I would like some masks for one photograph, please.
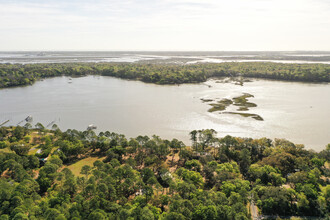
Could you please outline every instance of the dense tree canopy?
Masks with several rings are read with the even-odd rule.
[[[330,146],[318,153],[282,139],[270,140],[265,138],[257,139],[231,137],[217,138],[214,130],[191,131],[192,147],[188,147],[178,140],[164,140],[156,136],[149,137],[144,136],[128,139],[123,135],[110,132],[102,132],[97,135],[92,131],[84,131],[68,130],[64,132],[51,130],[29,129],[22,127],[0,128],[0,219],[208,219],[251,219],[249,204],[253,201],[258,206],[260,213],[265,215],[329,217],[330,210],[329,159]],[[87,163],[94,158],[98,158],[92,163]],[[34,149],[40,149],[40,153],[35,153]]]
[[[112,76],[125,79],[130,79],[139,80],[146,82],[161,84],[175,84],[203,82],[212,77],[233,77],[237,76],[263,78],[294,81],[321,82],[330,82],[330,65],[324,64],[286,64],[266,62],[249,62],[245,63],[237,62],[214,64],[208,63],[189,65],[161,64],[141,64],[127,63],[123,64],[119,63],[73,63],[51,64],[0,64],[0,88],[5,87],[27,85],[31,84],[37,80],[45,77],[66,76],[76,76],[95,75]]]

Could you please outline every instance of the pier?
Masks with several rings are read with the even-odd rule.
[[[6,121],[0,124],[0,127],[4,125],[10,121],[11,120],[6,120]]]

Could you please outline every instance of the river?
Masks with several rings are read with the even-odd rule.
[[[155,134],[168,139],[177,138],[190,145],[189,132],[195,129],[213,128],[217,131],[219,138],[228,134],[234,136],[258,138],[262,137],[275,138],[285,138],[297,144],[303,144],[309,149],[320,151],[330,142],[330,84],[318,84],[261,80],[256,79],[241,86],[230,83],[220,83],[215,78],[200,84],[170,85],[158,85],[103,76],[87,76],[79,78],[72,78],[64,77],[50,78],[37,82],[31,86],[0,89],[0,124],[7,120],[11,120],[5,125],[15,125],[21,121],[29,115],[33,116],[33,125],[40,121],[45,127],[53,121],[63,130],[70,128],[85,130],[89,124],[94,124],[98,127],[97,132],[107,130],[124,134],[128,137],[135,137],[139,135],[151,135]],[[258,105],[247,112],[260,115],[265,121],[259,121],[252,118],[246,118],[239,115],[223,114],[216,112],[207,112],[210,107],[207,103],[203,103],[200,99],[213,99],[232,98],[247,92],[255,96],[248,100]],[[235,110],[233,106],[225,111]]]

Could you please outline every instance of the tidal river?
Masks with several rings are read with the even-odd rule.
[[[211,128],[215,129],[220,137],[227,135],[257,138],[263,137],[274,138],[284,138],[298,144],[303,144],[308,148],[318,151],[323,149],[330,141],[330,85],[262,80],[254,80],[241,86],[230,83],[221,83],[214,79],[201,84],[169,85],[163,86],[100,76],[89,76],[73,79],[66,77],[51,78],[40,81],[31,86],[5,89],[0,89],[0,124],[8,120],[10,121],[4,125],[16,125],[29,115],[33,116],[33,125],[39,122],[46,126],[54,122],[63,130],[70,128],[85,130],[90,123],[97,126],[96,132],[107,130],[124,134],[128,137],[135,137],[139,135],[151,135],[156,134],[163,138],[171,139],[175,137],[190,145],[189,134],[190,130]],[[220,114],[220,112],[207,112],[210,108],[209,103],[200,101],[203,99],[211,99],[216,101],[225,98],[231,98],[239,96],[244,93],[248,93],[254,95],[247,101],[255,103],[257,107],[251,108],[246,112],[260,115],[265,120],[261,121],[235,114]],[[236,111],[235,106],[230,106],[225,111]],[[22,126],[26,123],[22,122]]]

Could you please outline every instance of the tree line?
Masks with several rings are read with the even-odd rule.
[[[0,219],[89,219],[93,220],[110,219],[141,219],[145,220],[160,219],[226,219],[230,220],[243,219],[251,219],[249,205],[253,200],[263,215],[329,217],[330,209],[330,193],[329,176],[330,144],[322,151],[318,153],[282,139],[271,140],[266,138],[256,139],[227,136],[220,138],[216,138],[216,133],[213,129],[195,130],[190,133],[192,143],[189,147],[177,139],[165,140],[155,135],[151,137],[143,136],[128,139],[123,135],[107,131],[103,132],[68,130],[62,133],[55,124],[51,130],[46,130],[39,122],[34,129],[31,124],[19,127],[0,128]],[[83,159],[99,157],[92,165],[81,165],[79,174],[75,174],[68,167]]]
[[[229,62],[216,64],[208,63],[188,65],[164,64],[149,64],[127,63],[65,63],[43,64],[0,64],[0,88],[15,86],[29,85],[42,78],[60,76],[75,76],[96,75],[111,76],[126,79],[138,80],[149,83],[164,84],[172,84],[195,83],[203,82],[212,77],[235,77],[239,76],[271,79],[293,81],[318,82],[330,82],[330,65],[324,64],[288,64],[265,62]]]

